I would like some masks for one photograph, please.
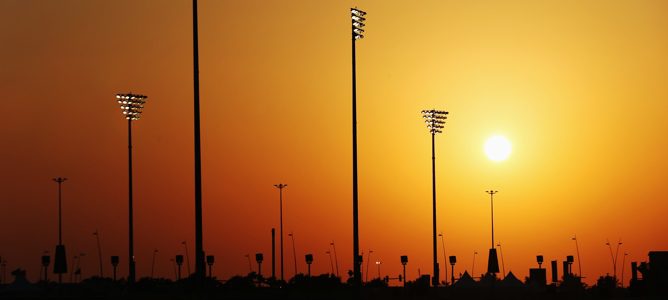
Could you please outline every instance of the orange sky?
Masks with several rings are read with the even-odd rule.
[[[356,5],[368,12],[365,38],[357,44],[360,214],[361,250],[373,249],[372,261],[383,260],[381,273],[396,276],[400,271],[399,255],[409,255],[408,278],[431,272],[431,184],[430,137],[419,113],[423,109],[438,108],[451,112],[443,134],[437,136],[438,228],[444,233],[447,255],[457,255],[456,273],[471,269],[474,250],[479,252],[475,273],[484,271],[490,236],[488,188],[500,190],[495,199],[495,236],[501,244],[506,268],[523,279],[539,253],[548,261],[576,254],[572,234],[578,234],[585,280],[591,284],[599,276],[613,271],[606,239],[616,243],[621,237],[628,261],[645,261],[649,250],[668,250],[665,192],[668,94],[668,4],[664,1],[423,1],[412,6],[398,1],[200,1],[200,49],[205,249],[218,258],[214,273],[223,278],[249,271],[244,254],[270,253],[270,229],[278,226],[278,190],[271,185],[284,182],[285,276],[294,275],[289,232],[294,232],[300,272],[305,272],[304,253],[314,253],[313,273],[329,272],[327,249],[335,240],[342,277],[352,267],[351,210],[350,55],[349,8]],[[86,252],[82,265],[85,277],[98,273],[94,229],[101,231],[106,275],[110,274],[108,255],[121,255],[120,275],[127,273],[127,132],[114,93],[134,92],[149,95],[143,118],[134,124],[135,241],[139,276],[149,276],[152,249],[159,248],[156,275],[173,276],[169,258],[184,252],[180,241],[187,240],[194,258],[191,2],[186,0],[156,1],[104,1],[98,0],[30,1],[6,0],[0,1],[0,89],[3,94],[0,156],[3,162],[0,231],[0,255],[8,261],[8,270],[24,267],[33,281],[38,275],[40,255],[57,244],[57,186],[50,178],[61,176],[70,178],[64,185],[64,242],[70,256]],[[513,153],[507,162],[490,162],[482,152],[485,138],[501,133],[513,142]]]

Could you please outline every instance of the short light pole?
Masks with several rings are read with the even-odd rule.
[[[376,261],[377,268],[378,274],[378,278],[380,281],[381,277],[380,268],[382,263],[381,261]]]
[[[335,244],[333,240],[330,244],[333,248],[334,255],[336,268],[336,276],[339,277],[339,268],[337,254]],[[359,262],[359,257],[354,261],[357,262],[359,264],[361,264],[361,262]],[[359,266],[357,266],[358,270],[359,272]],[[361,280],[361,275],[359,276],[360,280]]]
[[[214,265],[215,261],[215,257],[212,255],[207,255],[206,258],[206,262],[208,266],[208,276],[209,278],[213,278],[212,275],[212,266]]]
[[[330,266],[331,268],[331,273],[329,274],[334,275],[334,267],[332,258],[331,251],[327,250],[329,251],[325,251],[327,252],[325,253],[329,255]]]
[[[62,177],[52,178],[58,185],[58,243],[55,250],[55,260],[53,273],[58,274],[58,280],[59,284],[62,284],[62,274],[67,273],[67,262],[65,245],[63,245],[62,240],[62,183],[68,179],[63,177]]]
[[[297,266],[296,252],[295,245],[294,235],[292,232],[287,235],[290,237],[291,237],[292,241],[293,254],[294,266],[294,275],[295,277],[298,273]]]
[[[176,255],[175,257],[175,261],[178,268],[177,279],[177,281],[181,279],[181,267],[183,263],[184,258],[183,255]]]
[[[444,237],[445,236],[441,233],[439,233],[438,236],[441,237],[442,244],[442,248],[444,259],[444,281],[447,286],[448,273],[447,270],[447,261],[446,263],[447,258],[445,250]]]
[[[403,286],[405,289],[406,285],[406,280],[407,282],[406,275],[406,266],[408,262],[408,256],[404,255],[400,257],[400,259],[403,269]]]
[[[435,142],[435,136],[437,133],[441,133],[445,123],[445,119],[447,119],[448,112],[433,109],[431,110],[422,110],[422,115],[431,135],[432,171],[432,226],[433,236],[432,234],[433,256],[433,274],[432,283],[435,288],[439,283],[439,269],[437,255],[437,233],[436,229],[437,225],[436,218],[436,185]]]
[[[572,239],[573,240],[575,241],[577,258],[578,262],[578,272],[579,272],[578,276],[579,278],[583,278],[582,275],[581,262],[579,250],[578,240],[576,235],[574,235]]]
[[[449,260],[451,267],[451,285],[454,285],[455,276],[454,267],[456,263],[456,256],[449,256]]]
[[[154,249],[152,256],[151,273],[151,279],[155,278],[154,277],[154,273],[155,267],[156,256],[158,252],[158,249]]]
[[[311,265],[313,262],[313,255],[311,254],[307,254],[305,255],[305,259],[308,269],[308,277],[311,277]]]
[[[113,280],[115,283],[117,276],[117,268],[119,264],[119,256],[111,256],[111,262],[113,270]]]
[[[506,274],[505,271],[505,266],[503,253],[502,248],[500,242],[498,242],[497,245],[498,248],[499,246],[499,250],[501,258],[502,266],[503,277],[504,279]]]
[[[281,281],[284,281],[284,261],[283,234],[283,230],[282,197],[282,192],[283,188],[287,187],[287,184],[279,183],[280,184],[276,184],[273,186],[279,189],[279,203],[280,235],[280,251],[281,251],[280,255],[281,269],[280,268],[281,274]]]
[[[373,250],[369,250],[368,252],[367,259],[367,266],[365,278],[365,281],[368,282],[368,275],[370,272],[369,266],[371,253],[373,253]]]
[[[43,271],[43,280],[46,284],[48,281],[48,267],[50,264],[51,259],[49,255],[48,256],[48,251],[45,251],[44,255],[42,256],[41,260]]]
[[[263,254],[261,253],[256,253],[255,257],[258,265],[258,275],[261,279],[262,274],[261,271],[261,267],[263,260]]]
[[[103,264],[101,247],[100,238],[97,228],[93,234],[96,238],[97,244],[98,256],[99,260],[99,264],[100,278],[104,278],[103,269]]]
[[[351,8],[352,34],[352,135],[353,151],[352,155],[353,165],[352,169],[353,175],[353,232],[353,284],[357,285],[361,285],[361,265],[359,251],[359,238],[358,215],[358,192],[357,147],[357,137],[356,82],[356,51],[355,47],[356,41],[363,38],[363,30],[366,12],[355,8]],[[337,264],[337,277],[339,276],[338,269],[338,261]]]
[[[129,269],[128,284],[134,284],[136,276],[134,250],[133,203],[133,194],[132,149],[132,122],[140,119],[143,108],[146,102],[147,96],[129,93],[127,94],[117,94],[116,97],[125,118],[128,122],[128,208],[129,236],[128,253]]]

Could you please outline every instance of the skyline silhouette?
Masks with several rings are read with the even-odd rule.
[[[664,154],[668,124],[660,113],[667,108],[668,91],[660,83],[668,79],[667,3],[649,0],[646,6],[625,2],[565,4],[512,1],[477,5],[446,2],[413,7],[379,1],[364,1],[350,5],[301,1],[287,4],[252,2],[200,3],[200,37],[204,251],[194,256],[215,255],[214,275],[223,278],[247,274],[247,254],[265,253],[265,275],[271,246],[269,229],[282,227],[299,238],[292,251],[297,263],[286,259],[288,278],[294,269],[323,275],[333,269],[325,251],[331,251],[342,278],[353,268],[350,199],[350,96],[349,9],[357,4],[372,15],[366,24],[369,33],[358,47],[359,207],[360,249],[373,249],[373,257],[383,262],[382,271],[392,278],[403,272],[400,255],[411,257],[406,270],[409,279],[432,273],[433,260],[445,262],[441,249],[459,258],[454,272],[472,269],[473,252],[478,251],[476,270],[487,270],[485,253],[490,236],[486,188],[503,190],[503,199],[494,205],[495,238],[503,242],[502,267],[518,278],[528,276],[536,255],[544,255],[546,262],[574,255],[586,283],[593,285],[600,275],[621,273],[625,264],[644,261],[649,251],[668,249],[663,233],[668,203],[662,193],[668,162]],[[41,278],[41,257],[57,245],[57,192],[51,178],[62,176],[63,244],[67,245],[66,282],[76,267],[84,278],[110,268],[109,256],[119,256],[118,277],[127,277],[127,138],[113,95],[119,91],[139,92],[151,96],[150,113],[133,126],[134,228],[138,276],[174,277],[174,255],[189,255],[183,246],[196,244],[193,232],[192,107],[192,23],[188,0],[158,6],[146,1],[119,1],[113,4],[74,0],[55,3],[1,2],[2,34],[10,41],[0,52],[0,85],[7,99],[1,133],[6,142],[0,153],[4,161],[0,253],[4,270],[25,269],[30,282]],[[425,106],[446,109],[453,113],[436,147],[437,193],[431,195],[430,163],[425,154],[430,145],[417,114]],[[483,152],[484,139],[501,133],[513,143],[513,153],[505,162],[490,161]],[[285,191],[281,224],[275,188],[277,181],[291,184]],[[437,228],[431,228],[431,196],[438,196]],[[607,256],[617,240],[623,241],[617,255]],[[313,263],[307,267],[304,254],[313,254]],[[435,243],[436,232],[444,234],[442,243]],[[362,280],[370,268],[362,261]],[[441,275],[451,265],[438,263]],[[411,30],[400,24],[411,21]],[[161,253],[152,263],[157,248]]]

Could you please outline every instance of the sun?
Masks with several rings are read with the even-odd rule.
[[[495,135],[486,140],[484,146],[484,150],[487,156],[490,160],[498,162],[506,160],[509,156],[512,150],[512,146],[510,141],[503,136],[499,135]]]

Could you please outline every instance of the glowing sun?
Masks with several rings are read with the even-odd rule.
[[[512,146],[510,141],[503,136],[499,135],[495,135],[486,140],[484,146],[484,150],[488,158],[493,161],[497,161],[497,162],[506,160],[509,156],[512,150]]]

